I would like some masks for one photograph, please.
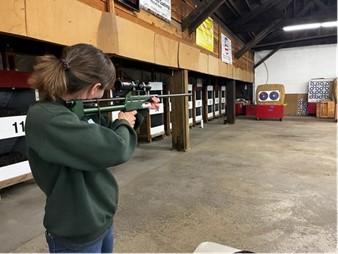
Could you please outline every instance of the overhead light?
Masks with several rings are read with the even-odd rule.
[[[296,31],[301,30],[316,29],[322,27],[326,28],[331,27],[337,27],[337,21],[332,21],[328,22],[320,23],[315,23],[305,24],[295,25],[283,27],[283,30],[286,31]]]
[[[323,27],[337,27],[338,21],[329,21],[331,22],[327,22],[321,23],[322,28]]]
[[[302,30],[315,29],[320,28],[321,24],[319,23],[314,23],[310,24],[305,24],[289,26],[283,27],[283,30],[286,31],[293,31]]]

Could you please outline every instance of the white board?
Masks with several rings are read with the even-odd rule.
[[[0,181],[8,180],[25,174],[31,173],[31,172],[28,161],[22,161],[24,162],[20,162],[5,166],[1,167],[0,168]]]
[[[0,140],[3,139],[18,137],[26,135],[25,134],[25,125],[26,115],[18,115],[20,116],[0,117]]]

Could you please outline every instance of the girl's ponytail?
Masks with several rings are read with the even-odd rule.
[[[57,98],[61,97],[63,95],[67,92],[67,84],[64,63],[54,56],[52,55],[47,55],[38,57],[38,63],[34,67],[34,71],[30,78],[29,78],[28,82],[33,89],[38,89],[41,101],[42,100],[54,101]]]
[[[115,68],[110,58],[100,50],[89,44],[78,44],[65,48],[61,59],[56,58],[55,56],[49,55],[42,56],[38,58],[38,64],[34,67],[34,71],[28,82],[33,89],[38,89],[41,100],[48,101],[53,101],[58,98],[62,98],[67,94],[73,94],[83,89],[91,86],[100,83],[102,89],[109,89],[113,86],[116,76]]]

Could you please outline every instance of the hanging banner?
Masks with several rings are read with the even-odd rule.
[[[167,21],[171,21],[171,0],[140,0],[140,7],[166,20]]]
[[[221,58],[222,62],[229,63],[227,64],[232,64],[232,53],[231,40],[222,33],[221,34]]]
[[[207,18],[196,30],[196,44],[208,50],[213,52],[214,48],[214,36],[213,25],[213,21],[211,18]]]

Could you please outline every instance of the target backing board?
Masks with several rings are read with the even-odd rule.
[[[333,79],[313,79],[309,81],[308,88],[308,102],[312,103],[315,102],[320,102],[326,100],[331,100],[332,89]]]
[[[283,84],[261,84],[263,85],[258,85],[256,91],[256,100],[257,104],[281,105],[284,104],[285,98],[285,88]]]

